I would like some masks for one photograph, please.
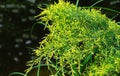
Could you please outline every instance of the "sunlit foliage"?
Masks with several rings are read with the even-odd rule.
[[[116,23],[110,19],[106,17],[107,16],[103,14],[102,15],[100,10],[92,9],[87,9],[79,7],[74,6],[76,5],[71,4],[68,2],[64,2],[63,0],[59,0],[59,3],[54,3],[56,4],[51,5],[45,9],[43,9],[43,12],[36,16],[38,22],[45,24],[45,29],[48,28],[51,34],[47,34],[47,35],[41,43],[40,41],[40,45],[36,50],[35,48],[34,53],[37,57],[33,60],[29,61],[28,65],[31,68],[27,69],[27,73],[36,65],[38,65],[42,67],[43,63],[47,65],[50,72],[52,67],[55,71],[53,74],[51,71],[51,75],[58,76],[67,76],[65,75],[72,76],[78,76],[82,75],[87,76],[102,76],[106,75],[113,74],[114,71],[116,75],[120,73],[120,26]]]

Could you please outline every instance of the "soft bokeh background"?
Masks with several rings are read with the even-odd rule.
[[[39,42],[42,41],[42,37],[49,33],[49,31],[48,29],[44,30],[44,25],[40,24],[37,24],[35,19],[34,16],[35,16],[43,10],[38,9],[38,7],[42,7],[45,8],[47,4],[48,5],[54,2],[56,0],[0,0],[0,76],[8,76],[10,73],[15,71],[24,72],[24,71],[26,68],[26,62],[32,58],[33,57],[31,54],[33,49],[35,49],[38,45],[39,47]],[[118,10],[120,13],[120,0],[104,0],[104,1],[96,5],[96,6],[100,6],[115,9],[113,10]],[[108,17],[111,18],[114,16],[117,16],[113,19],[117,22],[119,22],[120,20],[120,14],[115,13],[110,11],[104,10],[102,10],[103,15],[104,14],[107,14]],[[79,5],[80,6],[89,6],[99,0],[80,0]],[[75,3],[77,1],[75,0],[71,0],[71,3]]]

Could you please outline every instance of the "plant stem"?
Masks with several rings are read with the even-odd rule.
[[[79,0],[76,1],[76,6],[78,6],[79,2]]]

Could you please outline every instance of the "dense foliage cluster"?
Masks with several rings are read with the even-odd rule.
[[[87,9],[79,7],[74,6],[76,5],[71,4],[68,2],[64,2],[63,0],[59,0],[59,3],[55,3],[54,5],[51,5],[45,9],[42,10],[44,11],[37,16],[36,16],[39,22],[45,24],[45,28],[49,28],[50,34],[47,34],[47,35],[41,43],[40,41],[40,46],[36,49],[34,51],[35,56],[36,54],[36,59],[30,61],[28,65],[30,68],[26,71],[29,72],[35,65],[39,65],[42,67],[43,64],[47,65],[50,72],[52,67],[54,69],[54,73],[50,74],[56,76],[66,76],[64,75],[73,76],[78,76],[82,75],[89,76],[102,76],[112,74],[116,75],[120,73],[120,26],[116,23],[105,16],[106,15],[101,14],[100,10],[92,9]]]

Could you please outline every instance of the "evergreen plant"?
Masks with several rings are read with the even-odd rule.
[[[30,72],[36,65],[38,69],[37,76],[40,76],[39,71],[42,66],[47,66],[49,71],[51,72],[50,76],[112,76],[119,76],[120,72],[120,26],[114,21],[110,19],[104,14],[102,14],[100,9],[86,8],[78,7],[73,4],[69,2],[65,2],[64,0],[59,0],[59,2],[57,3],[52,4],[48,7],[44,9],[43,10],[40,14],[36,16],[36,20],[37,19],[39,23],[41,23],[45,25],[45,29],[49,29],[50,33],[45,36],[43,41],[41,42],[39,47],[36,48],[38,49],[33,50],[33,54],[35,54],[35,59],[32,60],[28,62],[28,64],[29,68],[26,70],[26,74]]]

